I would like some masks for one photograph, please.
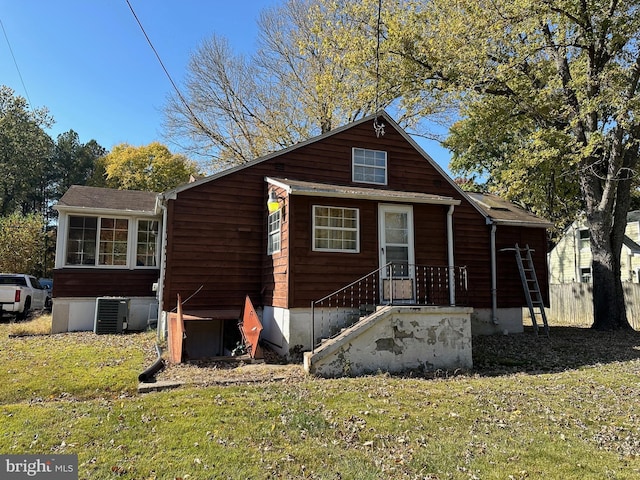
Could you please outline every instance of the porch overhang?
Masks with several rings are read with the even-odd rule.
[[[276,178],[265,177],[265,181],[269,184],[283,189],[289,195],[358,199],[389,202],[397,202],[419,204],[425,204],[444,205],[453,206],[458,205],[462,202],[455,198],[416,192],[409,192],[361,187],[337,185]]]

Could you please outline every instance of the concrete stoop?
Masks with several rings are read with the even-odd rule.
[[[383,308],[345,330],[337,336],[325,342],[313,351],[304,353],[304,369],[309,373],[324,377],[355,376],[378,372],[398,372],[418,369],[427,370],[443,369],[448,370],[472,368],[472,354],[471,315],[474,309],[466,307],[403,306],[396,305]]]

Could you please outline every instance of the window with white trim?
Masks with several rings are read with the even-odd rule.
[[[98,265],[122,266],[126,266],[127,262],[128,232],[128,220],[120,218],[100,218],[100,224]]]
[[[352,177],[354,182],[369,183],[383,185],[387,185],[387,151],[382,151],[358,148],[353,148],[352,169]]]
[[[588,229],[582,229],[580,230],[579,231],[579,247],[581,250],[584,249],[589,249],[590,247],[590,233]]]
[[[268,216],[268,243],[267,254],[271,255],[280,251],[281,249],[281,210],[277,210]]]
[[[129,267],[157,267],[158,237],[159,222],[155,220],[139,219],[136,223],[134,219],[107,217],[75,216],[69,215],[68,220],[67,241],[65,262],[66,266]]]
[[[98,218],[94,217],[87,217],[71,216],[69,219],[66,262],[67,265],[95,265],[96,259],[96,249],[97,227]]]
[[[136,266],[145,266],[156,267],[157,261],[158,221],[154,220],[138,220],[136,256]]]
[[[580,281],[583,283],[590,283],[592,279],[591,268],[589,267],[583,267],[585,268],[580,268]]]
[[[322,251],[355,253],[359,252],[359,209],[325,206],[313,206],[313,251]]]

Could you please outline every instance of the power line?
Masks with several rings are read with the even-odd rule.
[[[376,81],[375,88],[375,116],[373,124],[374,130],[377,138],[385,134],[384,130],[385,126],[383,122],[378,122],[378,114],[380,101],[379,97],[380,93],[380,54],[381,24],[382,0],[378,0],[378,4],[376,30],[376,48],[375,55],[376,53],[375,68]]]
[[[13,60],[15,66],[23,88],[28,101],[29,105],[32,105],[28,92],[21,73],[19,68],[13,51],[3,24],[0,19],[0,24],[6,41]]]
[[[154,53],[165,74],[169,80],[173,88],[176,92],[179,98],[191,116],[193,120],[204,132],[209,133],[209,131],[199,120],[185,99],[170,75],[161,58],[146,32],[141,22],[135,12],[129,0],[125,0],[128,6],[135,19],[146,39],[150,47]]]

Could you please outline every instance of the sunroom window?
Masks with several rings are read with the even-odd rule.
[[[313,250],[322,251],[355,253],[359,252],[359,209],[323,206],[314,206],[313,213]]]
[[[128,267],[157,267],[157,247],[159,223],[157,220],[139,220],[123,218],[79,216],[69,216],[65,265],[71,266]]]
[[[69,220],[69,224],[66,265],[95,265],[96,259],[96,246],[97,224],[98,219],[95,217],[82,217],[72,216]]]
[[[100,224],[99,265],[124,266],[127,264],[128,226],[128,219],[104,218],[100,218]]]
[[[378,184],[383,185],[387,185],[387,152],[383,151],[357,148],[353,148],[352,171],[353,181],[356,182]]]
[[[136,266],[146,266],[155,267],[157,263],[157,251],[158,229],[158,221],[152,220],[139,220],[138,223],[137,239],[136,258]]]

